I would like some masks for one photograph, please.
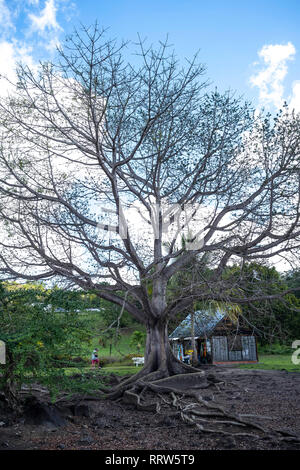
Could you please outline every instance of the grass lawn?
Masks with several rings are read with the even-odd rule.
[[[102,373],[113,373],[117,375],[121,375],[134,374],[138,372],[138,371],[142,369],[142,366],[138,366],[118,365],[112,364],[106,366],[102,369]]]
[[[276,370],[280,370],[284,369],[290,372],[300,372],[300,365],[293,364],[291,360],[291,354],[283,355],[279,355],[273,354],[265,355],[261,354],[259,357],[259,363],[253,364],[246,364],[238,366],[244,369],[257,369]]]
[[[60,377],[59,381],[58,391],[63,391],[69,393],[71,397],[75,393],[81,393],[93,395],[95,393],[99,391],[99,385],[109,390],[109,386],[107,386],[107,376],[113,372],[115,375],[122,376],[136,373],[142,368],[129,365],[113,365],[106,366],[106,367],[91,369],[91,367],[75,368],[64,368],[64,378]]]
[[[140,352],[136,349],[130,346],[130,337],[135,330],[141,331],[145,331],[145,327],[142,325],[135,325],[132,327],[121,328],[120,330],[121,336],[117,339],[113,337],[111,341],[107,339],[106,341],[106,345],[99,344],[99,340],[101,336],[100,332],[106,329],[107,326],[104,324],[99,313],[82,311],[79,315],[84,315],[84,318],[88,321],[95,333],[95,335],[90,342],[83,344],[83,356],[89,359],[94,348],[98,348],[98,353],[99,357],[111,357],[122,360],[126,356],[130,354],[144,354],[143,347]]]
[[[104,375],[112,373],[120,376],[130,374],[134,374],[141,370],[142,366],[138,366],[123,364],[125,365],[119,364],[110,364],[105,366],[100,369],[97,368],[93,369],[91,367],[75,368],[76,367],[68,368],[64,368],[64,372],[66,376],[71,376],[75,374],[89,374],[93,371],[95,374]]]
[[[271,354],[265,355],[261,354],[259,357],[259,363],[238,365],[236,366],[243,369],[256,369],[279,370],[286,370],[290,372],[300,372],[300,364],[298,365],[292,363],[290,354],[285,355],[281,355]],[[118,362],[106,365],[100,369],[95,369],[95,373],[103,374],[105,375],[111,373],[118,375],[122,375],[133,374],[137,373],[142,367],[133,365],[126,361],[124,364]],[[81,369],[73,368],[66,368],[65,371],[66,375],[71,375],[75,373],[89,373],[93,370],[89,367],[79,368]]]
[[[111,353],[110,352],[110,346],[108,340],[105,347],[99,344],[99,338],[94,338],[88,348],[86,348],[86,354],[89,358],[92,350],[96,347],[98,348],[98,353],[99,357],[104,356],[102,357],[107,357],[111,356],[121,358],[131,353],[138,353],[134,349],[129,346],[130,334],[125,334],[127,335],[122,335],[120,339],[118,340],[117,344],[112,344]]]
[[[85,367],[74,367],[64,368],[65,379],[61,385],[62,390],[70,392],[70,396],[74,393],[84,393],[93,394],[99,390],[99,384],[105,387],[106,385],[106,378],[109,374],[113,373],[119,376],[134,374],[141,370],[142,366],[137,367],[130,363],[130,359],[125,360],[127,361],[110,363],[99,369],[97,368],[93,369],[89,366]],[[291,360],[291,354],[259,354],[259,363],[255,364],[251,364],[237,365],[237,367],[244,369],[278,370],[286,370],[289,372],[300,372],[300,364],[298,365],[293,364]],[[77,373],[79,376],[73,378]]]

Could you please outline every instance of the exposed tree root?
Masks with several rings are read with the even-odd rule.
[[[215,403],[210,396],[210,402],[203,398],[201,391],[210,388],[215,388],[220,392],[222,387],[226,386],[225,380],[221,380],[214,374],[205,372],[195,368],[183,367],[183,363],[176,364],[175,369],[181,372],[174,375],[174,367],[170,374],[170,368],[162,367],[154,372],[148,367],[143,368],[139,373],[132,377],[126,379],[118,384],[112,392],[108,394],[108,398],[116,398],[121,397],[125,402],[133,405],[138,409],[144,411],[151,411],[163,415],[178,417],[186,424],[195,426],[199,433],[230,436],[234,439],[241,437],[250,437],[254,439],[267,438],[277,441],[287,441],[300,442],[300,438],[291,433],[283,431],[269,431],[257,421],[273,419],[271,417],[252,414],[241,414],[228,412],[219,404]]]
[[[198,369],[178,361],[174,356],[169,354],[158,368],[157,365],[155,356],[149,358],[149,359],[145,365],[138,373],[133,376],[127,377],[120,381],[120,383],[114,387],[108,395],[108,398],[115,399],[123,396],[126,391],[129,390],[141,380],[146,383],[157,383],[160,379],[169,378],[180,376],[188,376],[196,374],[204,375],[204,373]]]
[[[141,401],[141,395],[138,394],[131,390],[128,390],[124,392],[124,401],[127,402],[134,404],[138,410],[147,411],[154,411],[158,413],[160,412],[160,404],[158,400],[154,402],[149,402],[142,404]]]

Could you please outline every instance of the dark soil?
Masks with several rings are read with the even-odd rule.
[[[197,430],[195,426],[184,423],[178,415],[171,415],[164,409],[158,414],[136,410],[133,405],[102,399],[92,401],[81,398],[71,401],[59,401],[54,408],[47,401],[47,394],[36,392],[36,398],[28,398],[26,412],[20,417],[15,417],[7,412],[4,403],[0,401],[0,449],[39,449],[56,450],[79,449],[134,450],[142,449],[159,450],[174,450],[261,449],[279,449],[300,450],[300,443],[289,434],[288,441],[277,441],[267,433],[262,437],[233,437],[216,434],[206,434]],[[229,412],[258,415],[255,420],[269,431],[281,429],[300,437],[300,374],[283,371],[243,370],[225,367],[212,367],[212,371],[220,378],[224,379],[226,384],[217,388],[213,387],[203,390],[202,396],[208,401],[220,404]]]

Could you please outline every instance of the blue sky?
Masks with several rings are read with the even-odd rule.
[[[105,27],[110,27],[109,35],[134,41],[138,32],[153,43],[165,38],[167,33],[180,59],[190,56],[200,48],[200,60],[207,65],[207,76],[221,91],[230,88],[252,101],[256,107],[263,106],[273,112],[282,105],[284,99],[300,112],[300,0],[242,0],[217,0],[209,2],[205,0],[154,0],[150,1],[122,0],[0,0],[0,74],[7,74],[13,78],[13,69],[15,61],[20,59],[32,65],[38,61],[51,57],[56,43],[62,41],[65,34],[70,32],[81,23],[88,25],[93,23],[96,19]],[[0,81],[0,94],[3,87],[3,81]]]

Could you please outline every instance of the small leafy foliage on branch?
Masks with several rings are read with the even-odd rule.
[[[9,402],[12,406],[19,401],[18,395],[22,384],[30,383],[34,381],[48,386],[52,393],[58,392],[58,375],[64,376],[64,371],[59,369],[61,365],[72,365],[72,358],[81,354],[83,343],[91,338],[91,333],[85,319],[73,313],[57,312],[44,308],[47,304],[47,296],[45,289],[34,286],[19,287],[0,284],[0,339],[6,343],[6,364],[1,366],[1,374],[0,383]],[[41,303],[41,297],[45,302]]]

